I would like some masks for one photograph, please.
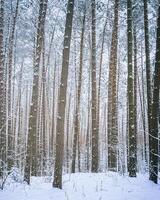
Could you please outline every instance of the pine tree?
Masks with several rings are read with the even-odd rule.
[[[46,90],[46,71],[45,54],[45,41],[43,41],[43,54],[42,52],[43,56],[42,55],[43,59],[42,64],[43,62],[42,71],[42,130],[43,150],[42,163],[43,161],[42,166],[43,164],[42,174],[45,175],[46,165],[47,155],[46,151],[47,147],[47,143],[46,140],[47,142],[46,126],[46,99],[47,95]],[[44,37],[43,40],[45,40]]]
[[[56,150],[55,165],[54,174],[53,187],[60,188],[61,190],[62,186],[62,170],[64,150],[64,129],[65,115],[66,95],[67,88],[68,72],[69,63],[70,49],[71,37],[72,29],[72,25],[74,6],[74,0],[68,0],[67,12],[66,19],[65,31],[64,38],[63,54],[62,61],[62,69],[60,86],[58,100],[58,113],[57,120],[56,139]]]
[[[153,99],[152,107],[152,111],[151,132],[149,132],[150,134],[150,144],[149,142],[150,148],[150,175],[150,180],[157,184],[158,182],[158,124],[159,112],[158,114],[159,109],[160,87],[160,47],[160,4],[158,10],[157,28],[157,32],[156,49],[155,65],[154,78]]]
[[[151,130],[151,124],[152,118],[151,120],[152,110],[152,99],[151,82],[151,73],[150,56],[150,49],[149,38],[149,34],[148,13],[148,0],[144,0],[144,23],[145,39],[145,52],[146,72],[147,88],[147,107],[148,123],[148,131],[150,134]],[[152,139],[150,135],[149,136],[149,153],[151,150],[151,146],[150,144]],[[149,157],[149,170],[151,170],[151,166],[150,168],[151,162],[151,154]],[[150,172],[151,174],[151,171]]]
[[[133,45],[132,24],[132,2],[131,0],[127,0],[127,27],[128,45],[128,107],[128,115],[129,119],[128,124],[129,122],[128,133],[129,146],[128,153],[128,168],[129,176],[131,177],[135,177],[136,175],[136,137],[134,129],[134,120],[135,122],[134,114],[135,110],[134,105],[134,76],[133,71],[132,52]]]
[[[77,93],[76,96],[76,105],[75,122],[74,126],[75,128],[74,132],[73,149],[72,167],[72,173],[75,173],[75,169],[76,155],[77,143],[79,142],[78,140],[80,133],[80,121],[79,117],[80,105],[81,86],[82,78],[82,74],[83,58],[83,53],[84,39],[85,25],[86,11],[84,11],[84,13],[82,25],[81,37],[80,48],[80,65],[79,70],[78,85],[76,93]]]
[[[117,56],[118,36],[118,21],[119,1],[117,0],[115,1],[114,16],[114,22],[112,34],[112,38],[110,55],[109,68],[109,77],[108,96],[108,166],[110,170],[116,171],[117,167],[117,163],[118,157],[117,153],[118,135],[117,115]]]
[[[137,31],[135,23],[133,28],[134,40],[134,110],[135,108],[134,113],[134,126],[135,136],[137,139],[137,76],[138,72],[137,65]],[[136,145],[137,141],[135,144],[136,151],[135,149],[136,152],[135,153],[136,158],[135,158],[137,161],[137,143]]]
[[[16,7],[11,30],[11,33],[9,37],[9,44],[8,61],[8,75],[7,79],[8,85],[7,97],[8,101],[8,114],[7,118],[8,122],[8,145],[7,160],[8,170],[12,170],[11,169],[14,164],[14,142],[15,144],[14,137],[12,127],[12,91],[12,85],[13,67],[13,54],[15,38],[15,32],[17,20],[19,9],[19,0],[17,0],[16,3]]]
[[[6,134],[5,132],[6,128],[5,111],[4,102],[5,98],[5,88],[4,90],[5,85],[5,81],[4,76],[5,78],[4,61],[4,1],[2,0],[0,2],[0,103],[1,101],[0,106],[0,177],[3,176],[4,164],[5,166],[6,160]]]
[[[109,19],[108,21],[109,15],[109,5],[110,1],[108,1],[107,6],[107,11],[106,18],[103,29],[102,36],[102,41],[101,46],[100,57],[99,72],[98,88],[98,92],[97,107],[97,131],[99,136],[100,134],[100,117],[101,97],[100,99],[101,94],[101,90],[102,76],[102,68],[103,64],[104,50],[106,35],[106,30],[108,23]]]
[[[67,129],[66,127],[67,131],[66,129],[67,134],[65,135],[67,135],[66,138],[66,163],[67,173],[69,173],[70,169],[70,145],[69,147],[70,141],[70,133],[69,135],[70,131],[70,118],[71,104],[71,91],[70,94],[68,98],[68,107],[67,120],[66,118],[67,124]]]
[[[36,143],[37,123],[37,115],[38,107],[37,109],[38,101],[38,97],[39,93],[38,91],[39,81],[39,77],[40,63],[43,46],[44,28],[46,15],[47,7],[48,0],[42,0],[40,1],[39,10],[38,24],[37,31],[37,36],[36,45],[34,69],[33,86],[32,93],[32,97],[30,109],[29,122],[29,128],[28,135],[27,148],[26,161],[24,175],[24,179],[29,185],[30,183],[30,174],[36,176],[37,172],[37,163],[36,156],[37,158],[36,151]]]
[[[52,104],[52,124],[51,129],[50,144],[50,157],[52,161],[54,158],[54,147],[55,131],[55,112],[56,114],[55,109],[55,101],[56,97],[55,99],[56,91],[56,80],[57,66],[57,62],[55,57],[54,73],[53,82],[53,93],[52,97],[53,95],[52,99],[53,97]]]
[[[92,168],[92,172],[98,172],[99,159],[98,156],[99,151],[98,144],[99,136],[98,138],[97,125],[97,104],[96,79],[96,5],[95,0],[93,0],[91,1],[92,7],[92,47],[91,51],[92,57],[92,69],[91,73],[92,91],[92,132]]]

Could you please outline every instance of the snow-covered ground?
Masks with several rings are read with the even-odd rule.
[[[107,173],[94,174],[88,173],[78,173],[70,175],[64,175],[63,180],[63,190],[52,188],[52,182],[51,178],[32,178],[31,186],[27,186],[26,184],[21,184],[13,182],[6,186],[4,190],[0,192],[0,200],[160,200],[160,184],[156,185],[148,180],[148,177],[144,175],[140,175],[136,178],[130,178],[126,176],[121,176],[116,173]]]

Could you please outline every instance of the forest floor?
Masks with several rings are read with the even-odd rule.
[[[126,176],[121,176],[116,173],[109,172],[107,173],[92,174],[90,173],[79,173],[68,175],[63,175],[63,190],[52,188],[52,182],[51,178],[41,177],[43,178],[38,178],[32,177],[31,185],[27,186],[26,184],[22,184],[14,182],[8,182],[5,187],[3,191],[0,191],[0,200],[160,200],[160,184],[156,185],[148,180],[147,175],[139,174],[137,178],[130,178]]]

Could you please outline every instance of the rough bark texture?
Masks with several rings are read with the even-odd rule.
[[[133,71],[132,54],[133,44],[132,39],[133,41],[132,28],[132,2],[133,1],[129,0],[127,2],[127,26],[128,44],[128,107],[128,115],[129,119],[128,123],[129,123],[128,133],[129,137],[128,138],[129,142],[128,157],[128,168],[129,176],[131,177],[135,177],[136,175],[136,137],[134,129],[134,114],[135,110],[134,105],[134,75]]]
[[[62,61],[62,69],[60,87],[59,91],[58,104],[58,114],[57,119],[56,138],[56,154],[55,163],[54,176],[53,187],[60,188],[62,188],[62,175],[64,147],[64,129],[65,115],[66,95],[67,88],[68,72],[69,63],[70,47],[71,40],[72,26],[73,15],[74,5],[74,0],[68,0],[67,12],[65,29],[64,40],[63,56]]]
[[[114,22],[112,34],[112,38],[110,55],[109,70],[109,76],[108,95],[108,166],[109,170],[111,170],[116,171],[117,169],[118,154],[117,153],[118,134],[117,117],[117,55],[118,35],[118,16],[119,4],[119,0],[115,1],[114,16]]]
[[[151,73],[150,56],[150,50],[149,45],[150,47],[149,40],[149,33],[148,16],[148,0],[144,0],[144,23],[145,39],[145,50],[146,66],[146,72],[147,88],[147,106],[148,122],[148,131],[150,134],[151,130],[152,112],[152,99],[151,82]],[[151,161],[151,156],[149,152],[149,168],[150,174],[151,172],[151,167],[150,169]],[[151,138],[149,134],[149,151],[150,153],[151,151],[151,146],[150,144],[152,139]]]
[[[92,5],[92,51],[92,69],[91,73],[92,91],[92,132],[92,166],[91,171],[94,172],[98,172],[99,159],[98,150],[98,141],[99,139],[97,129],[97,102],[96,85],[96,12],[95,14],[96,7],[95,0],[93,0],[91,1]]]
[[[134,35],[134,110],[135,108],[134,115],[134,129],[136,140],[137,138],[137,76],[138,72],[137,67],[137,38],[136,33],[137,35],[136,30],[136,26],[135,24],[133,29]],[[136,151],[135,149],[136,153],[136,161],[137,159],[137,141],[135,145]]]
[[[155,64],[154,81],[153,95],[152,112],[151,130],[150,135],[150,174],[150,180],[157,184],[158,182],[158,124],[159,112],[158,114],[159,108],[159,103],[160,79],[160,5],[159,7],[158,14],[157,28],[157,32],[156,51],[156,60]]]

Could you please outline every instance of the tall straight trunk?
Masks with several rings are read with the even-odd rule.
[[[141,76],[142,80],[142,97],[141,96],[141,92],[140,94],[141,100],[142,98],[141,103],[142,101],[141,106],[142,104],[141,108],[142,106],[142,113],[143,117],[142,118],[143,122],[144,136],[144,148],[145,160],[146,164],[148,164],[148,160],[147,147],[147,142],[146,127],[146,104],[145,95],[145,91],[146,79],[144,79],[143,64],[143,50],[142,48],[144,47],[141,47],[141,62],[142,72]],[[139,90],[140,88],[140,83],[139,85]]]
[[[55,130],[55,102],[56,86],[56,79],[57,67],[56,58],[55,60],[54,72],[53,85],[53,92],[52,99],[53,97],[52,102],[52,119],[51,134],[50,149],[50,156],[52,156],[51,160],[53,160],[54,156],[54,146]]]
[[[152,106],[152,99],[151,82],[151,73],[150,56],[150,50],[149,45],[150,47],[149,40],[149,33],[148,16],[148,0],[144,0],[144,22],[145,40],[145,47],[146,65],[146,71],[147,89],[147,103],[148,125],[148,131],[150,134],[151,130],[152,112],[151,108]],[[152,174],[151,170],[152,155],[150,154],[151,150],[151,146],[152,140],[151,136],[149,134],[149,171],[150,175]]]
[[[92,7],[92,45],[91,52],[92,58],[91,63],[92,69],[91,73],[92,91],[92,130],[91,128],[92,136],[92,162],[91,171],[94,172],[98,172],[99,162],[99,148],[98,146],[99,138],[97,130],[97,107],[96,82],[96,5],[95,0],[93,0],[91,1]]]
[[[137,28],[136,30],[136,26],[135,24],[133,28],[134,40],[134,110],[135,108],[134,115],[134,126],[135,136],[137,139],[137,72],[138,74],[137,65],[137,34],[136,36],[137,32],[136,34]],[[137,144],[135,144],[136,146],[135,145],[136,151],[136,161],[137,159]]]
[[[46,126],[46,73],[45,56],[45,41],[44,41],[45,39],[43,38],[43,59],[42,63],[43,61],[42,74],[42,130],[43,150],[42,158],[43,162],[42,174],[45,175],[46,173],[46,164],[47,156],[46,147],[47,143]]]
[[[80,63],[79,72],[78,83],[78,87],[76,93],[76,107],[74,130],[73,148],[73,152],[72,157],[73,155],[72,162],[72,173],[75,173],[76,154],[76,149],[77,149],[79,140],[78,140],[80,133],[80,121],[79,117],[80,105],[81,86],[82,80],[82,75],[83,59],[83,53],[84,39],[85,25],[86,11],[83,12],[85,12],[83,17],[82,28],[81,36],[80,49]],[[79,161],[80,163],[80,160]]]
[[[160,4],[159,6],[158,13],[157,27],[157,31],[156,50],[155,66],[154,77],[154,83],[153,94],[152,113],[151,129],[150,136],[150,176],[150,180],[157,184],[158,182],[158,125],[159,111],[159,107],[160,89],[160,55],[159,51],[160,47]]]
[[[42,176],[43,170],[43,139],[43,113],[42,115],[43,109],[43,80],[43,76],[42,79],[39,80],[39,84],[38,99],[37,114],[36,135],[36,141],[35,139],[36,145],[35,149],[36,161],[36,170],[35,168],[36,174],[33,176]],[[31,174],[32,175],[34,169],[33,169],[35,165],[32,165]],[[43,68],[42,69],[43,71]]]
[[[87,122],[87,126],[86,141],[86,167],[88,173],[90,169],[90,156],[89,158],[91,143],[91,137],[90,139],[91,131],[91,96],[90,92],[91,88],[91,70],[89,66],[88,73],[88,99],[86,100],[88,100],[87,104],[88,102],[87,109],[88,113]]]
[[[20,74],[18,86],[18,93],[17,104],[16,115],[18,112],[18,117],[16,117],[15,124],[15,128],[17,123],[18,125],[17,136],[17,147],[14,149],[16,149],[16,161],[19,168],[20,166],[20,161],[21,163],[20,159],[17,159],[20,157],[17,157],[18,154],[21,154],[22,146],[21,147],[22,138],[22,134],[21,130],[22,126],[21,127],[22,119],[22,112],[21,114],[22,110],[21,106],[22,94],[22,85],[23,71],[23,67],[24,65],[22,60],[22,62],[20,72]],[[18,123],[17,122],[18,120]]]
[[[144,150],[144,154],[143,157],[145,161],[146,163],[147,161],[147,151],[146,146],[147,148],[146,141],[146,120],[145,111],[145,107],[144,92],[144,87],[141,88],[143,88],[141,92],[140,83],[140,82],[138,74],[137,75],[137,83],[139,84],[137,84],[139,95],[140,102],[141,112],[142,124],[143,128],[143,132],[144,144],[143,143],[144,147],[143,146]],[[142,76],[142,81],[144,81],[143,78],[143,74]],[[141,72],[143,73],[143,71]]]
[[[125,167],[126,169],[125,162],[125,149],[126,145],[125,144],[126,140],[124,134],[124,119],[123,121],[124,118],[122,114],[122,119],[121,134],[121,144],[122,142],[121,152],[122,152],[120,156],[121,171],[122,175],[126,174],[125,173]]]
[[[128,138],[129,143],[128,156],[128,168],[129,176],[131,177],[135,177],[136,175],[136,138],[134,124],[134,115],[135,111],[134,104],[134,76],[133,72],[132,53],[133,46],[132,23],[132,0],[127,0],[127,27],[128,45],[128,107],[129,126]]]
[[[90,102],[91,104],[90,99],[89,97],[88,104],[88,109],[86,110],[88,110],[87,125],[86,141],[86,166],[87,172],[89,172],[90,162],[89,158],[90,144],[90,121],[91,109]]]
[[[57,67],[56,55],[55,57],[54,73],[53,82],[53,93],[52,108],[51,117],[52,121],[51,122],[51,126],[49,132],[49,139],[50,137],[49,144],[49,157],[52,163],[53,163],[54,155],[53,157],[54,153],[53,155],[54,149],[54,138],[55,130],[54,132],[55,124],[55,94],[56,88],[55,90],[56,86],[56,65]],[[47,71],[47,75],[48,77],[46,85],[46,95],[49,96],[49,88],[48,90],[50,83],[50,62],[51,52],[54,40],[55,33],[56,27],[56,23],[53,28],[53,30],[51,34],[51,37],[49,45],[47,60],[47,65],[46,63]]]
[[[102,37],[102,42],[100,56],[99,72],[99,79],[98,88],[98,92],[97,107],[97,131],[99,135],[100,133],[100,101],[101,85],[102,69],[103,59],[104,49],[105,39],[106,33],[107,21],[108,23],[109,6],[110,0],[108,0],[107,7],[107,14],[105,23],[103,28]]]
[[[52,109],[51,120],[52,118],[51,126],[49,146],[49,151],[50,155],[49,156],[53,163],[53,159],[54,155],[53,157],[54,153],[53,155],[54,149],[54,134],[55,130],[54,132],[55,124],[55,99],[56,83],[56,77],[57,65],[56,56],[55,59],[54,71],[53,84],[53,92]],[[50,41],[49,45],[47,61],[48,77],[48,87],[49,85],[49,78],[50,66],[50,62],[51,52],[53,44],[55,34],[56,26],[57,25],[55,25],[52,32]],[[47,93],[48,95],[48,91],[47,89]]]
[[[25,120],[24,131],[25,135],[24,136],[25,141],[23,142],[25,142],[25,146],[24,148],[26,151],[27,147],[27,137],[28,129],[29,128],[28,125],[29,118],[28,120],[29,116],[29,111],[30,99],[29,86],[27,85],[25,89],[26,90],[25,101],[25,113],[24,122]]]
[[[59,91],[58,102],[58,110],[56,134],[56,150],[55,165],[54,174],[53,187],[60,188],[61,190],[62,186],[62,175],[63,165],[64,145],[64,129],[65,115],[66,95],[67,90],[68,70],[69,64],[70,48],[71,40],[72,26],[74,7],[74,0],[68,0],[67,12],[66,19],[65,31],[64,38],[63,57],[62,58],[62,66],[61,79]]]
[[[108,13],[109,9],[109,6],[110,0],[108,0],[107,5],[107,11],[106,11],[107,13],[106,18],[103,29],[102,36],[102,41],[101,48],[100,57],[99,72],[98,88],[98,92],[97,96],[98,94],[97,103],[97,130],[99,136],[100,134],[100,105],[101,107],[100,103],[101,87],[102,70],[103,61],[104,47],[105,42],[106,30],[106,29],[108,21],[109,11]]]
[[[45,17],[46,19],[47,6],[48,0],[42,0],[40,1],[39,10],[38,25],[37,32],[36,45],[35,50],[35,54],[34,73],[33,82],[32,97],[30,109],[29,122],[29,129],[28,134],[27,149],[26,160],[24,176],[24,180],[29,184],[30,184],[30,174],[35,176],[37,173],[37,169],[36,171],[37,165],[37,161],[36,156],[37,158],[36,151],[36,141],[37,135],[36,137],[37,129],[37,116],[38,110],[37,106],[39,101],[38,102],[38,97],[39,91],[38,93],[39,80],[39,76],[40,62],[42,51],[44,33]]]
[[[69,142],[70,136],[69,131],[71,130],[70,127],[70,117],[71,103],[71,93],[70,93],[68,101],[68,106],[67,121],[67,126],[66,141],[66,163],[67,173],[69,173],[70,163],[70,151]]]
[[[107,119],[107,103],[105,103],[104,108],[104,112],[103,116],[104,116],[103,126],[103,130],[104,134],[103,133],[104,141],[104,149],[103,147],[104,151],[103,149],[105,155],[104,159],[105,158],[104,162],[105,172],[107,170],[108,164],[108,156],[105,156],[108,154],[107,147],[108,146],[107,141],[107,123],[106,125]]]
[[[119,6],[119,1],[117,0],[115,1],[114,16],[114,24],[112,34],[112,38],[110,55],[109,70],[109,77],[108,96],[108,166],[109,170],[117,171],[118,154],[117,147],[118,139],[118,135],[117,116],[117,56],[118,36],[118,18],[119,12],[118,14]]]
[[[17,19],[19,8],[19,0],[17,0],[16,5],[15,16],[14,14],[12,28],[10,37],[9,38],[9,44],[8,61],[8,90],[7,94],[8,104],[8,114],[7,118],[8,122],[8,145],[7,160],[8,170],[12,170],[11,169],[14,163],[14,137],[12,127],[12,92],[12,80],[13,56],[14,45],[15,35],[15,31]]]
[[[0,3],[0,161],[0,177],[3,176],[3,171],[4,165],[6,162],[6,122],[5,117],[6,119],[5,112],[6,114],[4,105],[5,95],[5,88],[4,90],[5,85],[5,81],[4,76],[5,78],[4,60],[4,0],[1,0]]]

